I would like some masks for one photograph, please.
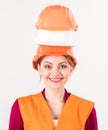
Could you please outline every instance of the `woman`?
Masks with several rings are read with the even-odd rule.
[[[94,102],[84,99],[73,94],[72,94],[66,90],[65,85],[67,82],[76,66],[77,62],[73,52],[73,47],[69,45],[65,46],[61,45],[41,45],[43,44],[39,45],[35,56],[33,60],[33,66],[39,73],[41,78],[44,82],[44,86],[42,91],[36,94],[23,97],[17,98],[12,107],[11,112],[9,126],[9,130],[61,130],[98,130],[96,112],[94,105]],[[61,44],[60,40],[57,42]],[[57,8],[61,6],[56,6]],[[53,40],[53,37],[50,39]],[[45,40],[47,39],[42,38]],[[62,9],[63,11],[63,6]]]

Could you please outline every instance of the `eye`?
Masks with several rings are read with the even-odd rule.
[[[59,68],[63,69],[67,68],[67,65],[60,65]]]
[[[51,65],[45,65],[44,68],[49,69],[53,68],[52,67]]]

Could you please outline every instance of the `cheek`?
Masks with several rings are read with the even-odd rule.
[[[49,74],[49,72],[43,69],[42,70],[41,72],[40,70],[40,75],[43,77],[47,77]]]
[[[71,76],[72,72],[70,69],[68,70],[63,73],[65,77],[66,75],[67,78]]]
[[[46,76],[48,72],[46,71],[45,70],[42,66],[38,65],[38,71],[41,77],[45,77]]]

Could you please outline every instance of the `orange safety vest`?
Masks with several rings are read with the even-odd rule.
[[[88,118],[91,112],[94,105],[94,103],[92,102],[79,97],[72,94],[70,96],[67,100],[65,104],[64,105],[62,112],[58,120],[57,126],[55,126],[54,122],[52,117],[48,106],[41,92],[37,94],[18,98],[18,102],[19,104],[20,110],[24,125],[24,130],[84,130],[86,121]]]

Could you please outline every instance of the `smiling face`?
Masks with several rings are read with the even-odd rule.
[[[70,65],[68,61],[65,57],[66,56],[57,55],[53,55],[51,56],[45,56],[41,61],[39,65],[38,63],[38,70],[44,82],[45,86],[45,88],[50,87],[51,89],[55,89],[59,88],[64,87],[64,86],[71,74],[73,69],[71,65]]]

